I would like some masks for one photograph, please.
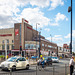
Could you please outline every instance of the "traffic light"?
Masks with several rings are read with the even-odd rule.
[[[71,7],[68,7],[68,12],[69,12],[73,9]]]
[[[50,52],[49,50],[48,56],[50,56]]]
[[[20,46],[20,51],[22,51],[22,46]]]

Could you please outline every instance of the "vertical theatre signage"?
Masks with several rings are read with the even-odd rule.
[[[19,30],[17,29],[15,29],[15,36],[16,40],[18,40]]]

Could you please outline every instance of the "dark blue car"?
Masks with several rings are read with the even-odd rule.
[[[52,65],[52,61],[51,57],[44,57],[45,66],[46,65]]]
[[[49,57],[43,57],[44,59],[41,63],[40,61],[36,63],[38,64],[36,65],[52,65],[52,59]]]

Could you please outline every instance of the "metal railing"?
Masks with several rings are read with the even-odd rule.
[[[0,75],[66,75],[70,74],[70,70],[68,65],[61,66],[57,65],[59,66],[54,65],[56,66],[48,66],[44,68],[41,68],[41,70],[38,69],[38,66],[30,66],[30,69],[28,70],[23,69],[21,70],[12,71],[12,68],[11,70],[7,72],[3,71],[0,71]],[[5,72],[5,73],[4,74],[4,72]]]

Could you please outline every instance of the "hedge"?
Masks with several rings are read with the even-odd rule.
[[[5,56],[4,55],[0,55],[0,58],[5,58]]]

